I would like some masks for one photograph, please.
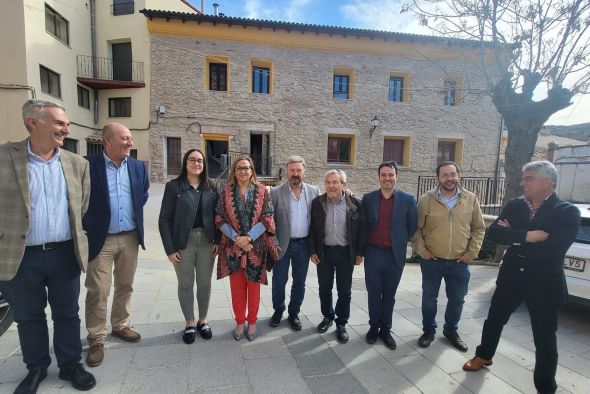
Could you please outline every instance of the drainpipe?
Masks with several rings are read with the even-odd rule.
[[[96,54],[97,56],[96,45],[96,0],[90,0],[91,26],[91,49],[93,77],[96,78],[98,74],[97,73],[97,61]],[[94,88],[93,91],[93,116],[94,124],[98,124],[98,89]]]

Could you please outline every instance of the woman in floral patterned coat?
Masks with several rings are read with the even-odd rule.
[[[264,185],[260,184],[256,177],[253,160],[248,156],[242,155],[233,161],[228,177],[227,185],[222,192],[216,208],[216,224],[223,234],[219,246],[217,276],[218,280],[229,275],[236,326],[233,332],[234,339],[238,341],[242,338],[245,320],[248,322],[247,338],[252,341],[256,338],[256,323],[260,300],[260,284],[267,284],[266,268],[278,257],[276,242],[274,238],[275,228],[272,203],[269,194]]]

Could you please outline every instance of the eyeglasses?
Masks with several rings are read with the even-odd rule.
[[[194,164],[203,164],[203,159],[201,159],[189,158],[188,161],[189,163]]]
[[[252,168],[249,166],[242,166],[244,167],[239,166],[237,167],[236,168],[236,172],[247,172]]]
[[[441,178],[445,179],[450,178],[454,178],[458,177],[458,173],[454,172],[450,173],[442,173],[438,176]]]

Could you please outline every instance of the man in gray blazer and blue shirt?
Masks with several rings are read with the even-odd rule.
[[[309,254],[308,239],[311,216],[310,212],[312,200],[320,194],[319,188],[303,182],[305,171],[305,160],[299,156],[290,156],[286,165],[288,182],[271,189],[271,197],[274,210],[274,218],[276,225],[276,234],[281,251],[279,256],[279,260],[273,264],[272,285],[272,299],[274,311],[270,321],[270,326],[277,327],[281,321],[285,308],[285,287],[288,280],[289,265],[291,265],[292,273],[292,283],[290,301],[288,307],[288,320],[293,330],[301,330],[302,326],[298,315],[305,295],[305,282],[309,265]]]
[[[80,363],[82,351],[78,300],[80,289],[80,273],[86,269],[88,258],[88,241],[82,227],[82,218],[88,207],[90,191],[89,165],[82,157],[61,149],[65,139],[70,134],[68,117],[61,105],[46,100],[30,99],[22,107],[22,117],[30,137],[22,141],[0,145],[0,291],[11,305],[17,326],[23,360],[29,372],[24,380],[16,387],[15,394],[35,393],[46,376],[51,360],[49,352],[49,333],[45,311],[48,301],[54,325],[53,346],[59,369],[59,378],[70,381],[77,390],[89,390],[95,386],[96,380]]]

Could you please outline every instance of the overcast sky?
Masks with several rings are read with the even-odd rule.
[[[399,13],[400,7],[407,0],[215,0],[205,0],[205,13],[213,14],[213,3],[218,3],[220,7],[219,11],[228,16],[283,21],[336,26],[424,34],[431,33],[419,25],[412,15]],[[590,122],[590,95],[573,97],[573,105],[553,115],[547,123],[557,125],[566,125]],[[201,5],[201,0],[189,0],[194,5],[200,9]]]

